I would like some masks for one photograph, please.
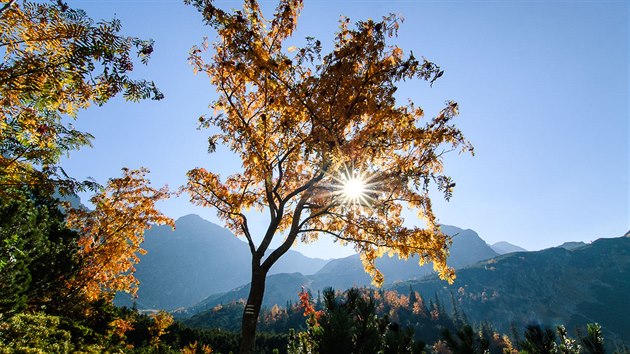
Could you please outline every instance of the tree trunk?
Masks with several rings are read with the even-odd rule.
[[[266,271],[259,265],[252,262],[252,275],[250,291],[243,315],[241,333],[240,354],[254,354],[255,350],[256,330],[258,317],[261,307],[264,294],[266,277]]]

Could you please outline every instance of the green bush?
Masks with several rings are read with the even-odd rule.
[[[0,324],[0,347],[2,353],[66,353],[75,349],[71,342],[71,336],[69,331],[59,328],[61,322],[59,316],[52,316],[40,313],[36,314],[28,314],[22,313],[12,317],[6,322]]]

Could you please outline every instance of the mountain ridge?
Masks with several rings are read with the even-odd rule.
[[[495,243],[489,246],[494,250],[494,251],[500,255],[506,254],[508,253],[523,252],[527,252],[527,250],[519,246],[510,243],[505,241],[501,241]]]
[[[202,300],[210,294],[227,291],[236,287],[250,280],[250,252],[247,244],[232,234],[229,230],[208,221],[195,214],[189,214],[177,219],[175,231],[167,226],[156,226],[146,231],[144,243],[140,246],[148,252],[140,257],[140,261],[136,266],[135,276],[140,282],[137,299],[132,299],[127,295],[118,293],[115,303],[119,305],[131,306],[134,301],[139,308],[171,310],[192,305]],[[270,274],[298,271],[310,274],[315,272],[329,261],[307,257],[296,251],[291,250],[271,269]]]
[[[630,341],[630,322],[626,319],[630,311],[630,303],[625,300],[625,296],[630,290],[630,239],[626,237],[614,238],[604,238],[574,249],[555,247],[539,251],[506,254],[476,264],[458,271],[457,278],[453,284],[449,285],[432,276],[419,280],[404,282],[391,288],[395,290],[408,291],[409,287],[430,298],[438,295],[446,305],[452,307],[454,303],[465,312],[469,320],[479,323],[489,319],[500,331],[509,331],[512,322],[524,325],[532,322],[550,325],[563,324],[569,329],[581,327],[594,322],[601,324],[607,337]]]
[[[283,274],[268,275],[266,283],[266,292],[262,302],[266,306],[271,306],[278,303],[283,304],[288,300],[296,300],[298,292],[303,288],[308,289],[313,292],[329,287],[337,289],[346,289],[354,286],[358,287],[371,286],[371,278],[364,270],[358,255],[331,260],[316,273],[312,275],[303,275],[297,276],[295,272]],[[447,263],[457,269],[498,255],[472,230],[468,229],[464,230],[453,226],[442,225],[443,232],[453,236],[453,242],[451,249],[451,255]],[[396,257],[389,257],[385,256],[377,260],[376,265],[383,273],[385,277],[385,286],[390,286],[397,282],[405,281],[411,278],[421,278],[433,272],[432,265],[419,266],[417,259],[401,260]],[[213,307],[219,304],[223,304],[243,298],[247,298],[249,291],[249,282],[224,293],[212,294],[200,302],[184,311],[190,315]],[[278,289],[277,291],[267,291],[269,288]]]

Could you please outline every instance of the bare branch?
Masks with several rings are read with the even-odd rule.
[[[303,194],[294,211],[292,218],[292,224],[289,233],[287,237],[281,245],[281,246],[274,250],[264,262],[263,262],[262,266],[267,272],[275,262],[283,255],[288,251],[293,244],[298,234],[299,228],[299,224],[304,205],[309,197]]]

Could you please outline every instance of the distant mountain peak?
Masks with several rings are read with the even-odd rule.
[[[216,227],[224,228],[220,225],[218,225],[212,222],[207,220],[196,214],[187,214],[176,219],[176,223],[195,224],[203,223],[204,224],[210,224]]]
[[[191,214],[193,213],[189,214],[180,217],[176,220],[200,220],[207,221],[200,216],[196,214]]]
[[[141,261],[136,267],[136,277],[140,282],[137,303],[143,307],[157,309],[172,309],[197,303],[210,294],[227,291],[250,280],[251,255],[246,242],[236,236],[227,229],[213,223],[195,214],[188,214],[177,219],[175,231],[166,226],[153,227],[146,232],[143,247],[148,253],[140,257]],[[290,271],[313,275],[329,261],[307,257],[296,251],[291,250],[271,269],[270,274]],[[131,299],[119,295],[117,304],[131,306]]]
[[[473,232],[474,234],[474,231],[470,229],[463,229],[459,227],[451,225],[443,224],[440,225],[440,230],[444,233],[450,236],[455,236],[466,233]]]
[[[626,237],[599,239],[572,250],[557,247],[517,254],[508,254],[458,270],[455,282],[450,286],[435,276],[404,283],[391,287],[400,293],[407,292],[410,286],[426,298],[436,297],[444,301],[448,309],[450,303],[456,304],[472,323],[479,323],[490,318],[498,331],[508,331],[515,325],[525,325],[534,322],[547,326],[563,323],[567,328],[584,328],[587,323],[598,322],[607,332],[607,336],[614,340],[630,341],[630,323],[623,314],[630,313],[630,305],[626,295],[630,290],[630,239]],[[575,241],[569,245],[583,244]]]
[[[353,286],[359,287],[371,285],[371,278],[365,271],[358,253],[344,258],[331,260],[317,272],[311,275],[293,274],[278,274],[267,279],[267,287],[274,290],[266,291],[263,303],[267,306],[271,306],[276,303],[282,303],[289,299],[294,299],[299,290],[303,286],[313,291],[331,286],[336,289],[346,289]],[[465,230],[454,226],[441,225],[442,232],[453,237],[453,243],[450,248],[450,255],[447,261],[449,266],[458,269],[475,264],[480,261],[498,256],[477,233],[469,229]],[[412,257],[407,260],[402,260],[397,257],[383,257],[376,260],[376,266],[383,274],[387,285],[411,279],[419,279],[434,272],[430,265],[419,266],[417,257]],[[249,289],[246,285],[227,292],[211,295],[199,304],[195,305],[190,311],[193,313],[201,309],[210,308],[217,304],[224,303],[246,296]]]
[[[519,246],[510,243],[505,241],[502,241],[495,243],[490,246],[494,251],[501,255],[510,253],[519,252],[526,252],[527,250]]]
[[[568,241],[570,242],[565,242],[557,247],[562,248],[563,248],[570,251],[581,248],[587,245],[586,243],[579,241]]]

